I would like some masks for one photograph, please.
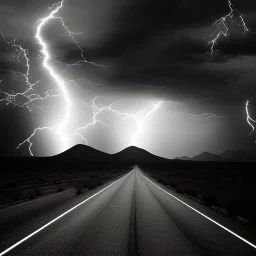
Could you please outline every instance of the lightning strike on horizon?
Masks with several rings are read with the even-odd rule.
[[[50,20],[59,20],[69,36],[79,49],[81,54],[82,59],[72,64],[68,64],[58,61],[60,63],[64,64],[68,67],[73,66],[79,66],[83,63],[91,64],[95,66],[107,67],[93,62],[88,61],[85,59],[83,50],[80,44],[75,40],[75,36],[81,34],[81,32],[71,32],[61,17],[56,15],[63,6],[64,0],[61,1],[53,4],[49,9],[51,12],[46,17],[39,19],[35,24],[36,33],[35,37],[41,49],[40,59],[44,68],[46,69],[53,82],[58,88],[58,94],[53,94],[54,90],[49,90],[42,96],[33,92],[34,86],[38,84],[40,80],[33,83],[29,82],[30,70],[30,66],[28,54],[28,50],[17,44],[15,39],[8,42],[1,32],[3,38],[7,44],[15,48],[15,52],[14,56],[19,63],[25,62],[26,69],[25,73],[12,71],[14,79],[18,79],[20,76],[24,77],[25,83],[28,87],[28,89],[20,93],[8,93],[1,90],[0,91],[5,97],[0,101],[4,101],[8,104],[12,104],[19,107],[27,107],[31,112],[31,107],[35,107],[44,111],[44,109],[34,104],[34,101],[39,100],[43,100],[54,97],[63,97],[64,102],[66,103],[62,121],[59,123],[51,126],[37,127],[30,136],[18,145],[17,149],[26,143],[30,146],[28,147],[30,155],[33,156],[32,147],[33,146],[32,139],[37,133],[44,130],[48,130],[58,135],[62,143],[62,151],[68,149],[68,138],[65,129],[69,122],[70,112],[70,108],[73,103],[69,95],[67,84],[72,83],[78,86],[77,81],[84,79],[88,82],[93,83],[85,78],[80,78],[72,80],[65,80],[53,67],[51,63],[56,61],[53,60],[48,49],[49,47],[42,34],[42,30]],[[131,145],[137,145],[138,137],[142,134],[145,121],[159,108],[162,101],[159,101],[148,106],[134,114],[130,114],[125,112],[121,112],[113,108],[113,103],[107,106],[99,105],[95,102],[96,98],[94,98],[90,104],[86,104],[92,109],[93,115],[92,121],[83,126],[76,129],[73,134],[81,137],[87,144],[87,139],[80,132],[85,131],[90,127],[98,124],[107,125],[100,119],[99,115],[105,111],[109,111],[117,115],[122,120],[130,118],[135,121],[137,128],[131,139]],[[205,113],[201,115],[193,115],[195,116],[220,117],[211,113]],[[21,102],[16,99],[20,96],[26,97],[26,102]],[[194,116],[189,114],[185,114],[189,116]]]
[[[215,48],[216,45],[222,34],[226,39],[229,35],[229,31],[228,27],[226,23],[229,17],[232,23],[234,22],[234,7],[231,2],[231,0],[228,0],[228,6],[230,10],[230,12],[226,15],[217,20],[213,23],[213,25],[215,28],[214,32],[210,35],[210,37],[214,37],[209,41],[208,40],[207,47],[211,48],[210,49],[207,53],[208,53],[212,56],[211,57],[218,52]],[[243,35],[244,35],[248,32],[252,33],[256,34],[255,33],[249,30],[243,18],[242,14],[240,14],[239,17],[240,23],[236,24],[243,28]],[[225,29],[221,30],[216,34],[217,29],[219,29],[222,25],[224,28]]]
[[[66,106],[64,117],[62,122],[49,127],[48,126],[35,128],[32,134],[26,139],[18,145],[17,149],[28,142],[30,155],[33,156],[32,148],[33,144],[31,140],[37,133],[43,130],[49,130],[59,135],[63,143],[63,150],[68,149],[67,139],[63,131],[68,122],[68,120],[70,113],[70,106],[73,105],[66,87],[66,83],[71,82],[77,85],[76,81],[83,78],[67,81],[60,77],[60,76],[49,63],[52,59],[48,50],[48,46],[42,35],[42,28],[51,20],[56,19],[60,20],[62,25],[68,33],[72,40],[80,50],[82,59],[72,64],[61,63],[70,66],[81,65],[81,63],[88,63],[97,66],[105,67],[104,66],[86,60],[84,56],[83,50],[74,37],[76,35],[81,34],[80,32],[76,33],[69,30],[61,17],[56,15],[63,6],[63,0],[55,4],[48,8],[52,11],[45,17],[40,19],[35,23],[36,31],[35,37],[41,47],[40,53],[41,51],[40,57],[43,61],[42,63],[44,68],[48,71],[49,75],[52,77],[60,92],[60,94],[53,95],[48,91],[46,92],[44,97],[34,93],[27,96],[27,94],[35,88],[32,87],[41,81],[38,81],[33,84],[29,83],[30,67],[28,55],[28,51],[21,46],[16,44],[16,40],[8,42],[2,34],[2,36],[8,44],[16,48],[17,53],[16,54],[17,61],[20,62],[21,55],[25,59],[27,68],[25,74],[14,72],[14,76],[17,77],[20,75],[24,76],[26,83],[29,87],[25,92],[13,94],[0,91],[6,96],[4,100],[15,105],[22,107],[27,106],[35,100],[42,100],[51,97],[63,96]],[[160,103],[153,104],[153,109],[148,112],[142,117],[138,118],[142,111],[140,111],[133,115],[126,113],[119,112],[118,110],[113,109],[112,104],[108,106],[100,106],[95,103],[95,98],[90,106],[93,111],[93,121],[89,123],[84,127],[80,127],[75,130],[74,134],[78,135],[87,142],[87,140],[78,132],[81,130],[85,130],[89,127],[99,123],[105,125],[102,120],[98,119],[98,115],[104,111],[110,111],[116,114],[123,119],[132,118],[139,124],[139,128],[132,140],[132,143],[142,131],[142,127],[145,120],[150,114],[156,110]],[[16,101],[16,96],[22,95],[28,98],[28,102],[22,103]],[[34,105],[32,106],[42,109],[44,112],[43,108]],[[92,82],[88,80],[88,82]]]
[[[84,126],[76,129],[73,135],[77,135],[81,137],[86,143],[87,145],[87,140],[81,133],[81,131],[85,131],[91,126],[93,126],[99,123],[103,125],[107,125],[101,120],[96,118],[104,111],[109,111],[117,115],[120,119],[120,120],[124,120],[130,118],[134,120],[137,124],[138,127],[134,135],[132,136],[131,141],[131,145],[135,145],[137,142],[137,138],[143,131],[143,125],[145,120],[154,112],[158,109],[161,103],[161,101],[152,104],[153,108],[149,111],[144,110],[146,109],[141,110],[134,114],[130,114],[125,112],[121,112],[113,108],[113,103],[109,105],[105,106],[98,106],[95,102],[95,101],[97,97],[96,97],[92,100],[91,104],[86,103],[87,107],[89,105],[93,110],[93,115],[92,122],[88,123]],[[140,115],[144,113],[144,115],[140,116]]]
[[[35,129],[32,134],[28,138],[18,145],[17,149],[18,148],[27,142],[29,145],[29,149],[30,155],[33,155],[31,148],[33,144],[31,140],[37,131],[41,131],[46,129],[50,130],[59,136],[62,141],[62,145],[63,145],[62,149],[63,151],[68,149],[68,140],[66,135],[63,131],[68,123],[70,114],[70,108],[72,104],[72,100],[69,96],[69,93],[65,85],[70,81],[65,81],[48,62],[52,60],[48,50],[48,46],[42,35],[42,28],[51,20],[55,19],[60,20],[61,24],[65,29],[69,35],[72,40],[80,50],[82,59],[77,62],[73,64],[67,64],[68,66],[75,65],[80,65],[82,62],[91,64],[95,66],[102,66],[94,62],[90,62],[85,59],[83,51],[81,47],[78,42],[73,37],[82,33],[80,32],[71,32],[64,22],[61,16],[55,16],[63,6],[64,0],[54,4],[48,9],[52,11],[45,17],[40,19],[35,23],[36,31],[35,37],[41,47],[41,50],[42,56],[40,56],[43,60],[43,67],[47,70],[49,74],[53,79],[55,83],[58,87],[66,103],[64,116],[62,121],[60,124],[56,124],[50,127],[46,126],[41,128],[41,127]],[[74,84],[75,80],[71,80]]]
[[[128,119],[132,119],[136,122],[137,128],[134,134],[132,135],[130,144],[133,145],[137,145],[137,141],[139,136],[143,133],[143,127],[144,123],[148,117],[152,115],[161,106],[159,105],[163,103],[163,101],[158,101],[157,103],[153,103],[149,106],[152,106],[149,111],[145,108],[139,111],[134,114],[127,113],[125,112],[121,112],[112,107],[115,102],[109,105],[105,106],[100,106],[95,103],[97,97],[96,97],[92,100],[91,104],[87,103],[84,102],[85,105],[92,108],[93,110],[93,115],[92,122],[88,123],[84,126],[77,128],[73,134],[73,135],[77,135],[81,137],[86,143],[87,145],[87,139],[81,133],[82,131],[86,131],[89,127],[93,126],[99,123],[106,126],[106,125],[102,120],[98,118],[101,113],[105,111],[109,111],[115,114],[119,117],[121,121]],[[176,113],[178,112],[172,112],[176,115],[185,115],[191,117],[219,118],[223,117],[213,113],[209,113],[197,114],[197,115],[184,112]]]
[[[249,134],[248,136],[250,136],[255,130],[255,128],[253,124],[251,123],[256,123],[256,120],[252,119],[250,116],[248,107],[249,103],[248,99],[246,102],[246,114],[247,118],[246,119],[248,124],[251,126],[252,130]]]
[[[36,23],[37,24],[35,37],[41,47],[41,52],[43,55],[43,65],[45,69],[49,72],[49,74],[53,79],[56,83],[60,90],[66,103],[66,107],[64,116],[63,121],[58,125],[54,127],[57,127],[56,132],[60,137],[63,143],[63,150],[67,150],[68,148],[68,142],[63,130],[67,123],[68,123],[68,119],[70,114],[70,108],[72,104],[68,91],[65,85],[65,81],[60,77],[49,63],[51,59],[50,53],[48,51],[48,46],[46,42],[44,40],[41,34],[42,29],[46,23],[52,19],[59,19],[62,21],[62,25],[66,28],[70,36],[73,38],[72,36],[73,32],[70,32],[64,23],[61,17],[55,17],[54,15],[59,12],[59,11],[63,6],[63,0],[62,1],[54,4],[48,9],[52,10],[49,15],[44,18],[39,19]]]
[[[161,101],[157,102],[159,103],[153,103],[152,106],[153,106],[151,110],[149,111],[144,115],[143,115],[140,119],[139,114],[135,115],[135,119],[137,123],[138,127],[137,131],[132,137],[131,141],[131,145],[137,145],[137,140],[139,136],[143,131],[143,127],[144,123],[149,117],[151,115],[160,107]],[[144,110],[143,112],[145,112]]]

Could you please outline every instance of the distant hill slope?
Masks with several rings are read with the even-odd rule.
[[[85,168],[89,166],[100,166],[130,165],[134,165],[147,164],[151,165],[158,164],[163,164],[178,163],[175,161],[154,155],[143,149],[132,146],[112,155],[100,151],[85,145],[77,145],[58,155],[50,157],[24,157],[2,158],[0,159],[3,166],[8,166],[8,170],[14,169],[17,170],[21,169],[25,170],[56,169],[60,170],[67,169]],[[226,151],[219,155],[212,154],[208,152],[203,153],[191,158],[185,156],[174,159],[180,161],[185,160],[207,162],[207,161],[218,162],[256,162],[255,157],[242,151]]]
[[[157,155],[152,154],[145,150],[134,146],[131,146],[117,153],[112,155],[114,161],[127,162],[131,162],[135,164],[137,164],[145,162],[149,163],[151,162],[168,161],[171,159],[168,159],[156,156]]]
[[[77,145],[64,152],[54,156],[48,157],[22,157],[4,158],[0,158],[2,164],[8,166],[9,170],[13,169],[18,170],[18,169],[27,170],[37,170],[52,169],[59,170],[70,169],[85,168],[89,166],[107,166],[116,165],[120,166],[124,164],[125,165],[134,165],[147,163],[151,164],[160,163],[168,163],[172,160],[156,156],[143,149],[132,146],[125,149],[115,154],[111,154],[105,153],[88,146],[84,145]]]
[[[175,159],[179,160],[183,160],[202,161],[220,161],[239,162],[254,162],[256,161],[256,157],[250,154],[240,150],[241,151],[236,151],[228,150],[218,155],[216,154],[212,154],[208,152],[204,152],[191,158],[184,156],[175,158]]]
[[[204,152],[200,154],[196,156],[195,156],[190,160],[199,161],[223,161],[223,160],[220,156],[213,154],[212,154],[208,152]]]
[[[55,156],[51,157],[53,159],[59,159],[57,158],[63,159],[63,161],[71,160],[73,161],[74,160],[88,162],[94,162],[101,161],[99,162],[106,161],[110,161],[112,155],[111,155],[95,149],[89,146],[85,145],[78,144],[64,152]]]
[[[126,148],[118,153],[112,154],[108,154],[95,149],[85,145],[77,145],[58,155],[51,157],[54,159],[61,159],[64,161],[68,161],[68,160],[72,161],[95,162],[120,162],[131,163],[136,164],[142,162],[152,162],[167,160],[163,158],[156,156],[143,149],[133,146]]]
[[[154,155],[143,149],[133,146],[126,148],[118,153],[112,154],[105,153],[88,146],[84,145],[77,145],[62,153],[55,156],[50,157],[38,158],[32,158],[32,161],[40,162],[40,165],[49,166],[57,166],[65,168],[75,168],[80,166],[97,165],[123,165],[135,165],[145,163],[164,163],[167,161],[172,161],[172,160],[159,157]]]
[[[176,157],[175,160],[190,160],[192,159],[186,156],[181,156],[183,157]]]

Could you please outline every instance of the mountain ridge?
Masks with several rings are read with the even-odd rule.
[[[177,160],[178,160],[189,161],[187,160],[194,161],[221,161],[226,162],[224,161],[237,162],[254,162],[256,161],[256,157],[253,155],[245,152],[241,150],[228,150],[218,154],[213,154],[208,152],[204,152],[195,156],[190,158],[185,156],[179,157],[174,158]]]
[[[132,164],[149,163],[167,163],[171,161],[182,161],[221,162],[256,162],[256,158],[255,156],[240,150],[235,151],[233,150],[228,150],[219,154],[213,154],[208,152],[204,152],[191,158],[187,157],[188,156],[177,157],[174,159],[169,159],[154,155],[146,150],[133,146],[128,147],[118,152],[113,154],[109,154],[93,148],[86,145],[79,144],[74,146],[66,151],[54,156],[48,157],[21,157],[1,158],[2,162],[7,162],[7,166],[18,166],[19,163],[21,163],[25,166],[50,166],[54,164],[63,165],[67,164],[69,166],[89,163],[87,164],[116,163],[127,163]]]
[[[228,150],[223,152],[219,154],[215,154],[208,152],[203,152],[191,158],[187,157],[188,156],[177,157],[174,159],[169,159],[154,155],[146,150],[135,146],[130,146],[118,152],[113,154],[109,154],[93,148],[89,146],[85,145],[78,144],[66,151],[58,155],[53,157],[54,158],[58,157],[67,159],[71,159],[75,160],[92,162],[96,160],[102,162],[133,162],[137,163],[144,162],[152,163],[150,162],[167,161],[176,160],[189,161],[201,161],[224,162],[228,161],[233,162],[255,162],[256,158],[254,155],[247,153],[241,150]]]
[[[74,146],[66,151],[59,154],[50,158],[58,160],[65,162],[75,161],[80,162],[104,162],[115,163],[119,162],[130,163],[128,162],[135,163],[147,162],[149,163],[153,162],[166,161],[170,161],[171,159],[164,158],[155,155],[151,153],[144,149],[133,146],[128,147],[118,152],[113,154],[109,154],[93,148],[89,146],[79,144]]]

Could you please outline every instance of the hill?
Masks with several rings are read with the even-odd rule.
[[[111,155],[95,149],[89,146],[85,145],[78,144],[64,152],[50,158],[57,160],[55,159],[59,159],[65,161],[63,162],[70,161],[74,161],[93,162],[103,162],[110,161],[111,157]]]
[[[7,167],[8,170],[39,170],[54,169],[58,170],[69,169],[79,169],[91,166],[98,167],[96,166],[119,165],[126,164],[130,165],[149,164],[168,164],[173,163],[173,160],[168,159],[157,156],[143,149],[133,146],[127,148],[117,153],[111,155],[100,151],[85,145],[77,145],[62,153],[51,157],[23,157],[1,158],[2,165]],[[242,151],[233,151],[229,150],[224,152],[219,155],[212,154],[208,152],[204,152],[192,158],[184,156],[179,158],[175,158],[175,160],[183,160],[198,161],[202,162],[206,161],[217,162],[255,162],[256,160],[254,156]]]
[[[86,145],[77,145],[64,152],[54,156],[50,157],[21,157],[5,158],[1,158],[2,165],[8,166],[8,170],[47,170],[52,169],[56,170],[73,169],[82,169],[86,167],[91,166],[91,168],[96,168],[100,166],[115,166],[128,165],[135,165],[145,163],[166,163],[172,160],[159,157],[154,155],[143,149],[132,146],[112,155],[107,153],[102,152]]]
[[[169,159],[163,158],[152,154],[145,150],[134,146],[131,146],[117,153],[112,155],[113,156],[113,160],[117,162],[129,162],[133,164],[145,163],[160,162],[165,161],[169,161]]]
[[[204,152],[200,154],[195,156],[192,158],[191,159],[191,160],[196,161],[223,161],[222,157],[218,156],[219,155],[212,154],[208,152]]]
[[[186,156],[181,156],[183,157],[176,157],[175,160],[183,160],[188,161],[186,160],[190,160],[192,159]]]
[[[256,157],[251,154],[245,152],[240,150],[236,151],[229,150],[217,155],[218,154],[213,154],[208,152],[204,152],[191,158],[185,156],[174,158],[177,160],[183,160],[202,161],[220,161],[239,162],[254,162],[256,161]]]

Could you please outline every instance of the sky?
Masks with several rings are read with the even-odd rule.
[[[249,101],[248,108],[251,119],[256,119],[256,45],[256,4],[249,0],[228,2],[224,0],[207,1],[203,0],[156,1],[150,0],[64,0],[56,16],[61,18],[52,19],[45,23],[40,31],[40,36],[47,45],[47,52],[51,58],[47,63],[62,82],[63,88],[43,65],[45,56],[40,43],[35,36],[41,19],[46,17],[57,7],[52,0],[24,0],[1,0],[0,7],[0,79],[0,104],[1,124],[0,128],[1,156],[27,155],[44,156],[55,155],[77,144],[85,144],[108,153],[114,153],[132,145],[143,148],[157,155],[169,158],[179,157],[185,155],[191,157],[206,151],[217,154],[227,150],[244,150],[255,155],[256,137],[246,119],[246,102]],[[228,30],[228,36],[221,34],[213,48],[206,44],[222,31]],[[214,22],[232,12],[232,16],[227,17],[224,23],[214,26]],[[29,65],[28,81],[30,85],[38,81],[31,90],[24,94],[29,87],[25,77]],[[69,34],[66,28],[75,33]]]

